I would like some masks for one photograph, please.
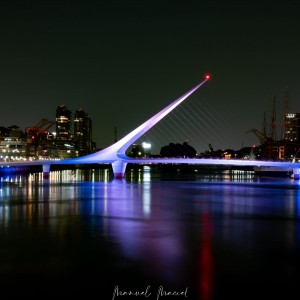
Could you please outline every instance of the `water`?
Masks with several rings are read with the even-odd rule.
[[[300,246],[300,203],[299,182],[286,178],[255,178],[252,173],[246,172],[206,174],[199,172],[184,174],[180,171],[170,174],[151,170],[146,167],[142,170],[128,170],[125,181],[114,181],[108,170],[83,170],[51,172],[50,180],[44,180],[41,174],[17,175],[0,175],[0,294],[3,299],[130,299],[201,299],[205,300],[240,299],[269,299],[279,297],[291,300],[298,287]]]

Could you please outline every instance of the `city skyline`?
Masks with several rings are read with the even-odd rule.
[[[271,4],[247,2],[240,4],[234,1],[221,2],[213,1],[209,3],[194,1],[184,4],[178,1],[172,1],[144,3],[135,1],[97,4],[87,1],[74,4],[62,4],[57,2],[21,3],[14,1],[2,1],[1,6],[1,33],[3,45],[0,51],[1,62],[0,79],[2,83],[0,91],[1,106],[0,125],[6,127],[16,124],[22,129],[44,117],[53,119],[56,105],[65,104],[72,112],[78,107],[85,109],[93,121],[93,138],[98,147],[105,148],[114,142],[115,127],[118,127],[118,138],[122,137],[203,79],[204,73],[212,73],[212,80],[203,86],[189,101],[204,113],[213,114],[216,127],[206,135],[199,129],[199,134],[189,139],[198,152],[205,151],[210,143],[217,149],[230,148],[235,149],[259,143],[255,135],[245,133],[252,128],[261,129],[264,111],[271,111],[274,95],[278,102],[278,113],[282,112],[286,89],[290,96],[290,111],[300,112],[299,101],[300,90],[298,82],[300,44],[298,35],[300,27],[297,21],[298,4],[289,1]],[[159,142],[160,146],[173,142],[185,142],[181,136]]]
[[[8,128],[16,126],[20,128],[20,130],[24,132],[27,129],[25,128],[36,127],[37,124],[42,123],[42,121],[44,121],[48,123],[52,123],[51,128],[49,125],[49,132],[55,132],[56,120],[57,109],[61,107],[65,107],[66,109],[70,111],[71,115],[70,116],[70,122],[71,120],[70,128],[73,134],[74,128],[74,123],[77,117],[77,115],[80,111],[84,112],[87,116],[88,117],[89,115],[87,111],[85,111],[85,109],[81,107],[73,110],[69,109],[69,107],[63,104],[60,104],[53,109],[53,114],[48,115],[52,117],[50,119],[44,117],[46,116],[40,116],[40,118],[36,120],[29,124],[29,119],[26,126],[20,126],[18,122],[12,123],[11,125],[7,126],[2,126],[0,123],[0,127]]]

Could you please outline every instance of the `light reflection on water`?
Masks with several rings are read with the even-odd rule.
[[[114,180],[108,170],[71,170],[52,172],[48,180],[43,179],[42,174],[14,175],[0,177],[0,238],[3,244],[2,252],[9,258],[0,260],[0,275],[4,280],[13,279],[18,283],[21,264],[24,274],[29,276],[39,272],[53,280],[59,275],[66,280],[73,272],[84,287],[86,273],[91,274],[107,293],[112,293],[114,285],[141,290],[150,283],[153,293],[160,284],[167,289],[182,289],[189,287],[189,299],[245,299],[247,295],[241,297],[240,289],[250,289],[249,297],[259,292],[277,295],[279,290],[269,291],[274,284],[283,287],[279,292],[296,289],[297,283],[300,242],[299,220],[300,203],[299,182],[284,178],[255,178],[251,172],[225,172],[218,174],[185,173],[165,174],[145,168],[129,170],[124,180]],[[19,258],[21,249],[25,249],[28,253]],[[49,261],[55,261],[55,268]],[[99,256],[107,248],[108,252]]]

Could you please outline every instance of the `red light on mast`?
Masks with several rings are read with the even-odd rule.
[[[208,74],[206,75],[205,76],[205,80],[210,80],[211,76]]]

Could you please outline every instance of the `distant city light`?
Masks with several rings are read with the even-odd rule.
[[[72,148],[73,146],[69,144],[64,144],[64,146],[68,148]]]
[[[146,149],[151,149],[151,144],[146,142],[143,142],[142,145],[143,148]]]
[[[289,113],[285,115],[287,116],[285,117],[290,118],[295,118],[296,114]]]

